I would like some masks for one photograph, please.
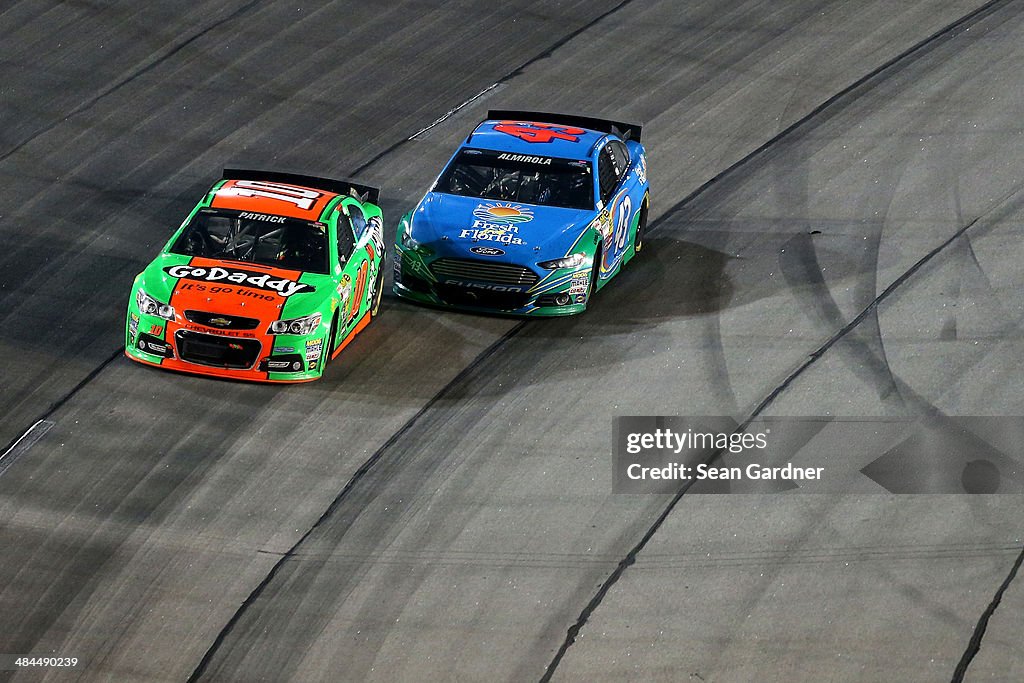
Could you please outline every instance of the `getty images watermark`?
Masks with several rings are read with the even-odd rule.
[[[957,417],[931,416],[896,418],[765,417],[753,421],[742,429],[730,417],[620,417],[613,419],[613,493],[758,493],[791,491],[855,493],[1024,493],[1024,456],[1024,417]]]

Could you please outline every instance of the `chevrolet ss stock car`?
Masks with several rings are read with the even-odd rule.
[[[378,312],[383,286],[381,271],[384,255],[383,228],[378,189],[347,182],[292,174],[242,170],[224,170],[224,179],[217,182],[181,225],[159,255],[135,279],[127,311],[126,355],[133,360],[179,371],[257,381],[303,382],[320,377],[328,360],[342,350]]]
[[[423,303],[464,309],[533,316],[569,315],[585,310],[594,295],[642,248],[650,198],[645,151],[640,142],[641,126],[570,115],[514,111],[491,111],[460,145],[433,186],[413,210],[402,218],[397,232],[394,263],[394,292],[401,297]]]

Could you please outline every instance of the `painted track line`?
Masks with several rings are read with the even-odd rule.
[[[43,419],[39,419],[0,455],[0,476],[39,440],[54,426],[55,422]]]
[[[39,424],[45,421],[64,405],[76,394],[100,374],[106,367],[123,354],[125,348],[121,346],[81,380],[70,390],[50,405],[24,433],[21,437],[12,441],[5,450],[5,455],[16,447],[19,441],[34,429]]]

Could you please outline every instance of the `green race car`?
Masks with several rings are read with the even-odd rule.
[[[299,382],[320,378],[328,360],[338,354],[378,313],[383,285],[381,269],[384,259],[383,222],[378,189],[342,181],[265,171],[227,170],[182,224],[157,257],[136,277],[128,304],[125,354],[133,360],[185,372],[256,381]]]

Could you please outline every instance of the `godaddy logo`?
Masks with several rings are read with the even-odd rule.
[[[251,288],[273,291],[285,298],[297,293],[316,291],[313,286],[284,278],[276,278],[269,274],[239,269],[229,269],[218,267],[198,267],[187,265],[165,267],[164,271],[173,277],[208,282],[228,282]]]

